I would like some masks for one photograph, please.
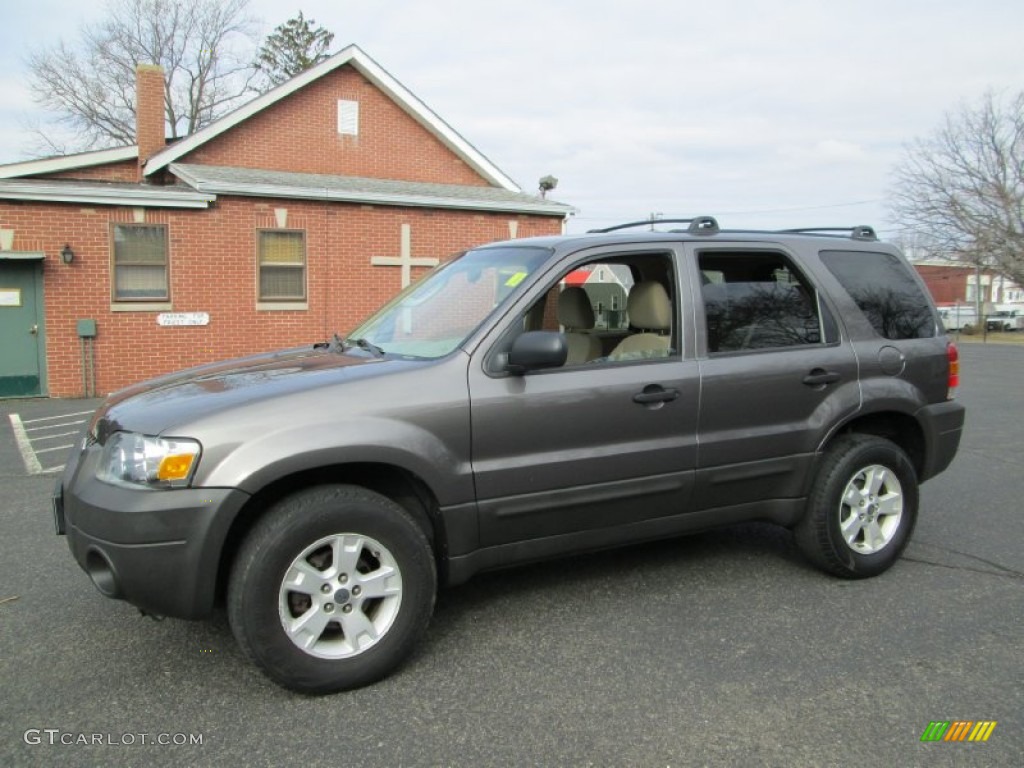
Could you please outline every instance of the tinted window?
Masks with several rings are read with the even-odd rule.
[[[931,302],[904,262],[892,254],[868,252],[826,251],[821,253],[821,259],[850,295],[881,337],[894,340],[930,337],[935,335],[935,321],[931,308]]]
[[[822,334],[815,292],[782,255],[773,253],[711,252],[699,255],[709,353],[718,353],[822,343]]]

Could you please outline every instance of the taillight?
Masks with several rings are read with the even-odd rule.
[[[953,399],[960,382],[960,365],[958,349],[954,343],[951,341],[947,343],[947,354],[949,366],[947,399]]]

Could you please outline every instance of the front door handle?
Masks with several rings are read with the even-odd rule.
[[[37,335],[38,333],[38,325],[36,324],[29,329],[29,333],[32,335]]]
[[[676,388],[665,389],[658,385],[647,385],[640,393],[633,395],[633,401],[637,403],[646,405],[669,402],[678,398],[680,393]]]
[[[822,386],[839,381],[841,377],[840,373],[833,371],[828,371],[822,368],[815,368],[806,376],[802,380],[805,385],[816,387]]]

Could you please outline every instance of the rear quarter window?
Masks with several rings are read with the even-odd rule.
[[[820,255],[822,261],[846,290],[880,336],[893,340],[933,337],[936,333],[936,324],[930,299],[911,273],[908,265],[892,254],[876,252],[842,251],[823,251]]]

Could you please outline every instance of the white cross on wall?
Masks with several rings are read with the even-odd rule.
[[[424,257],[413,258],[411,254],[411,224],[401,224],[401,248],[399,257],[388,257],[376,256],[371,258],[371,264],[375,266],[401,266],[401,281],[403,289],[411,283],[411,267],[416,266],[427,266],[432,267],[438,265],[438,258]]]

